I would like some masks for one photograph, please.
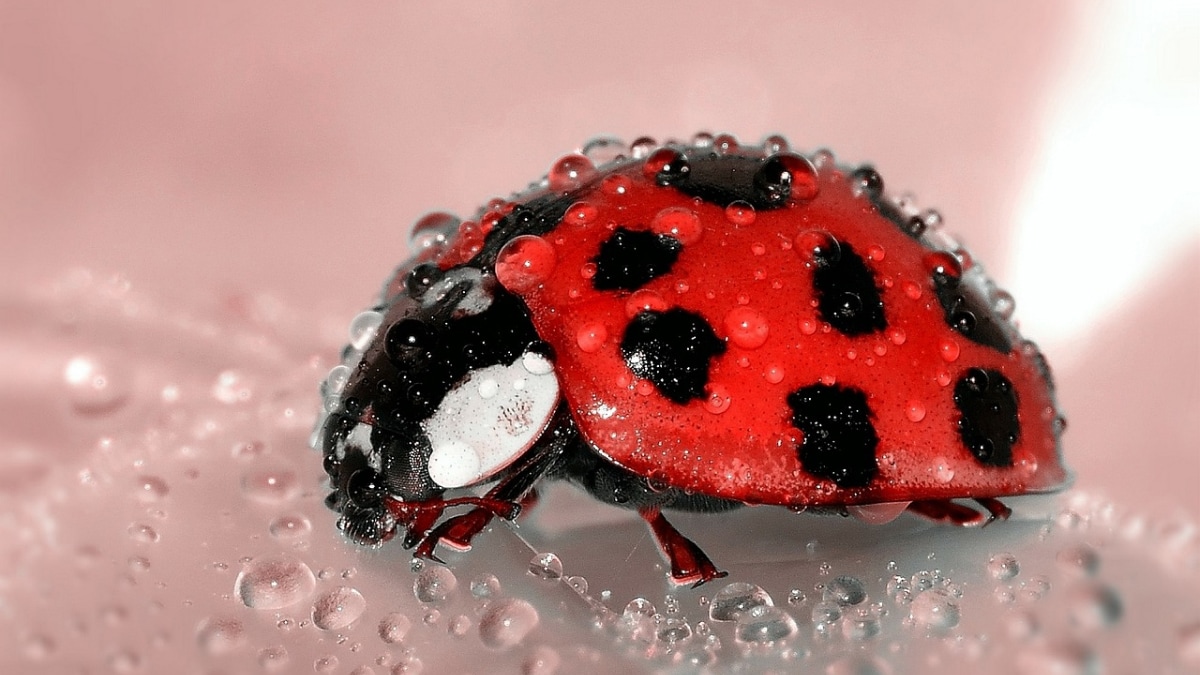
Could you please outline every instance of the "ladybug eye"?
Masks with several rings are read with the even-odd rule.
[[[424,358],[433,342],[433,332],[426,323],[417,319],[405,319],[391,326],[387,333],[385,347],[388,356],[395,361],[406,362],[418,361]]]
[[[352,503],[361,508],[377,507],[382,498],[384,490],[379,475],[372,469],[359,469],[352,474],[347,484],[346,492]]]
[[[759,168],[754,177],[754,185],[766,201],[773,204],[780,204],[790,197],[802,200],[810,200],[816,196],[818,186],[816,169],[808,159],[793,153],[780,153],[767,158]]]

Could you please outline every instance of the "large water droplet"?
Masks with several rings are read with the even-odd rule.
[[[941,587],[935,587],[921,592],[912,601],[910,605],[910,616],[915,623],[934,632],[943,632],[951,629],[958,625],[961,615],[957,599],[948,589]]]
[[[1013,579],[1019,574],[1020,568],[1019,562],[1015,556],[1010,553],[999,553],[990,557],[987,565],[987,569],[991,577],[997,581],[1007,581]]]
[[[353,318],[349,326],[348,332],[349,342],[352,347],[359,351],[364,351],[375,337],[383,321],[383,315],[378,312],[369,310],[360,313]]]
[[[596,176],[596,168],[588,157],[578,154],[568,154],[557,160],[550,170],[548,176],[549,185],[550,189],[559,192],[576,189]]]
[[[594,166],[598,167],[624,158],[627,152],[625,143],[616,137],[597,137],[585,142],[581,150],[581,154],[590,160]]]
[[[525,600],[513,598],[507,598],[491,603],[480,618],[479,630],[480,638],[485,645],[494,649],[507,649],[520,644],[539,622],[539,616],[537,610]]]
[[[497,597],[501,591],[501,585],[497,577],[491,574],[483,574],[471,581],[470,586],[471,595],[479,599],[485,599]]]
[[[69,360],[64,368],[63,375],[67,390],[67,397],[76,412],[86,415],[103,415],[116,411],[126,403],[130,394],[131,384],[127,373],[119,364],[119,360],[114,358],[104,359],[94,355],[79,355]]]
[[[311,522],[303,514],[285,514],[276,518],[269,524],[268,529],[271,535],[279,539],[296,539],[307,536],[312,530]]]
[[[528,568],[529,573],[538,578],[549,581],[557,581],[561,579],[563,575],[563,563],[555,553],[543,553],[534,556],[530,561]]]
[[[450,569],[439,565],[429,567],[420,572],[414,580],[413,587],[414,596],[420,601],[426,603],[440,603],[444,601],[456,590],[458,581],[456,577]]]
[[[743,613],[754,607],[761,606],[773,606],[773,601],[768,593],[759,586],[744,582],[735,582],[727,585],[715,594],[709,605],[709,618],[714,621],[734,621]]]
[[[738,306],[728,312],[724,319],[724,327],[729,340],[736,345],[745,349],[755,349],[762,346],[766,342],[769,332],[769,326],[767,320],[762,314],[748,306]]]
[[[213,655],[219,655],[231,652],[246,642],[246,636],[244,626],[240,620],[230,617],[210,617],[200,623],[197,630],[197,643],[206,652]]]
[[[451,214],[443,212],[433,212],[421,217],[414,225],[411,231],[408,242],[410,252],[415,255],[419,255],[427,251],[438,252],[445,248],[450,239],[460,226],[462,220]]]
[[[311,570],[304,562],[284,557],[272,557],[253,560],[245,565],[235,580],[235,592],[246,606],[257,609],[279,609],[296,603],[310,596],[315,589],[316,580]]]
[[[840,576],[835,578],[826,585],[823,591],[823,600],[833,602],[841,606],[857,605],[865,601],[867,597],[866,588],[862,581],[856,577],[850,576]]]
[[[778,642],[794,635],[798,629],[794,619],[782,609],[768,605],[756,605],[738,615],[735,630],[735,641],[744,646],[760,646]]]
[[[349,587],[341,586],[324,593],[313,603],[311,617],[314,625],[323,630],[339,630],[348,626],[360,617],[366,609],[366,601],[359,591]]]
[[[651,230],[657,234],[673,237],[685,246],[695,244],[701,239],[703,232],[703,227],[699,217],[692,209],[681,207],[668,207],[658,212],[651,222]]]
[[[496,279],[508,290],[517,294],[522,294],[536,288],[546,281],[554,271],[557,259],[553,246],[543,238],[533,235],[521,235],[506,243],[498,253],[495,268]]]
[[[391,644],[399,642],[405,638],[411,628],[412,624],[411,620],[404,614],[397,612],[393,612],[384,616],[379,623],[377,631],[381,639],[386,643]]]

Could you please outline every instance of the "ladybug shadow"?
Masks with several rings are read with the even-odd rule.
[[[604,598],[602,591],[611,591],[610,607],[619,610],[633,597],[662,598],[663,594],[710,596],[732,580],[757,584],[781,601],[794,588],[808,593],[825,578],[845,574],[871,580],[935,569],[970,577],[972,570],[984,575],[989,557],[996,552],[1024,548],[1046,534],[1059,497],[1033,496],[1010,500],[1016,511],[1012,519],[982,528],[961,528],[933,523],[908,513],[883,525],[868,524],[851,517],[792,512],[782,507],[757,506],[716,514],[667,512],[672,523],[705,551],[728,576],[695,589],[670,582],[669,569],[644,523],[633,513],[596,504],[586,496],[556,486],[542,500],[537,513],[522,521],[516,532],[535,552],[553,552],[563,560],[565,576],[583,576],[593,597]]]

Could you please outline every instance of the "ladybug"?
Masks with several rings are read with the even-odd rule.
[[[493,199],[469,222],[442,213],[424,217],[413,230],[414,257],[395,271],[374,307],[355,318],[343,359],[322,384],[324,409],[312,442],[323,454],[331,489],[326,501],[345,536],[375,546],[397,535],[418,558],[435,559],[438,544],[464,549],[496,517],[513,520],[543,478],[569,480],[603,502],[636,510],[646,520],[678,582],[699,584],[725,575],[698,546],[668,523],[664,510],[718,512],[753,503],[888,519],[904,511],[958,525],[981,525],[1010,514],[1000,497],[1060,489],[1068,479],[1058,443],[1063,427],[1047,362],[1010,320],[1014,302],[940,226],[940,217],[889,195],[875,169],[841,167],[827,150],[801,155],[778,136],[744,147],[730,136],[698,135],[689,143],[597,143],[559,160],[543,180],[510,199]]]

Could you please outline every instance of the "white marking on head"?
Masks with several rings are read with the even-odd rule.
[[[486,310],[492,302],[492,295],[485,287],[482,271],[472,267],[461,267],[448,272],[439,281],[426,291],[422,298],[422,305],[429,308],[441,301],[450,290],[464,282],[469,282],[469,290],[456,307],[468,315],[476,315]]]
[[[360,422],[349,432],[344,443],[337,448],[335,455],[339,460],[345,461],[348,447],[356,447],[367,460],[369,466],[377,471],[382,471],[382,455],[373,448],[371,437],[373,426]]]
[[[443,488],[457,488],[482,482],[506,467],[528,450],[546,428],[559,402],[559,387],[552,363],[540,354],[526,353],[512,364],[491,366],[471,372],[463,382],[446,396],[436,412],[422,424],[432,446],[428,468],[431,479]]]

